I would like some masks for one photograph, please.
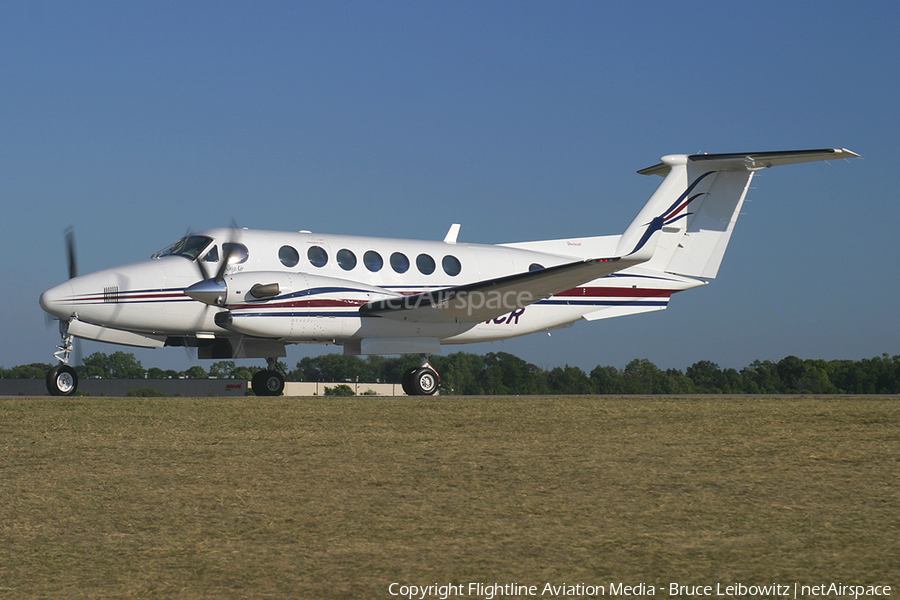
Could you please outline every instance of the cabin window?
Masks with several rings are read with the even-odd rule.
[[[280,262],[286,267],[291,268],[295,266],[299,263],[300,257],[298,251],[291,246],[286,245],[280,248],[278,254]]]
[[[410,264],[408,257],[404,254],[399,252],[394,252],[390,258],[390,264],[394,271],[398,273],[404,273],[408,271]]]
[[[461,263],[456,257],[451,255],[443,256],[442,263],[442,267],[444,271],[447,275],[453,276],[457,276],[461,271]]]
[[[240,264],[246,262],[249,257],[249,252],[246,246],[240,243],[223,243],[223,255],[228,256],[228,264]]]
[[[430,256],[426,254],[419,254],[416,260],[416,264],[419,271],[423,274],[428,275],[432,274],[435,270],[436,266],[434,259]]]
[[[328,258],[327,252],[321,246],[309,246],[307,253],[307,258],[312,265],[316,267],[323,267],[327,264]]]
[[[355,268],[357,263],[357,259],[354,253],[347,249],[341,249],[337,254],[337,262],[342,269],[349,271]]]
[[[379,253],[371,250],[366,252],[365,253],[363,258],[364,264],[369,271],[373,272],[377,272],[381,270],[383,266],[383,259]]]
[[[529,267],[529,272],[534,272],[542,270],[545,268],[543,265],[536,263],[532,263]]]

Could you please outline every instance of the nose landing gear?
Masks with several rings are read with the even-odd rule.
[[[57,346],[57,350],[53,355],[61,362],[49,371],[46,377],[46,386],[49,393],[53,396],[71,396],[77,391],[78,383],[78,376],[74,369],[68,365],[69,357],[74,349],[74,337],[68,333],[69,321],[60,321],[61,343]]]

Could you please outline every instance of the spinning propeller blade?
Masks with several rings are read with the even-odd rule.
[[[65,240],[68,265],[69,279],[77,277],[77,264],[75,248],[74,234],[74,230],[72,226],[69,226],[65,231]]]
[[[64,231],[64,235],[68,268],[69,280],[78,276],[77,261],[75,245],[74,226],[69,226]],[[82,364],[82,356],[80,340],[77,337],[72,340],[74,355],[74,359],[73,364]],[[50,321],[60,320],[50,316],[49,313],[45,313],[45,324],[49,325]]]
[[[215,276],[211,280],[204,272],[204,278],[185,289],[185,294],[194,299],[207,304],[217,306],[223,306],[227,295],[227,287],[224,282],[226,270],[238,246],[239,229],[236,223],[232,220],[232,231],[227,240],[222,240],[221,247],[222,251]],[[199,268],[204,271],[202,264]]]

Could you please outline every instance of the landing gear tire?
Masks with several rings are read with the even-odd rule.
[[[258,372],[254,375],[251,381],[251,387],[254,393],[258,396],[278,396],[282,395],[285,385],[283,376],[277,371],[266,370]]]
[[[50,370],[47,375],[46,380],[47,391],[53,396],[71,396],[76,392],[78,385],[78,376],[73,368],[65,364],[60,364]]]
[[[408,395],[416,395],[412,383],[413,378],[418,368],[411,368],[404,373],[401,380],[401,385],[404,392]]]
[[[433,395],[438,389],[440,378],[436,371],[429,367],[419,367],[421,368],[412,369],[404,374],[402,385],[405,392],[409,395]]]
[[[439,374],[429,367],[423,367],[416,370],[412,379],[412,385],[417,395],[432,395],[437,391],[440,381]]]

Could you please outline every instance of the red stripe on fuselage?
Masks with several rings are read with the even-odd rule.
[[[597,287],[577,287],[555,294],[554,297],[608,297],[621,298],[625,297],[630,298],[662,297],[669,298],[675,290],[643,288],[619,288]]]
[[[258,304],[246,304],[230,306],[229,308],[236,310],[265,307],[281,309],[286,308],[348,308],[346,307],[356,308],[367,303],[369,300],[333,299],[318,299],[314,300],[298,300],[287,302],[262,302]]]

